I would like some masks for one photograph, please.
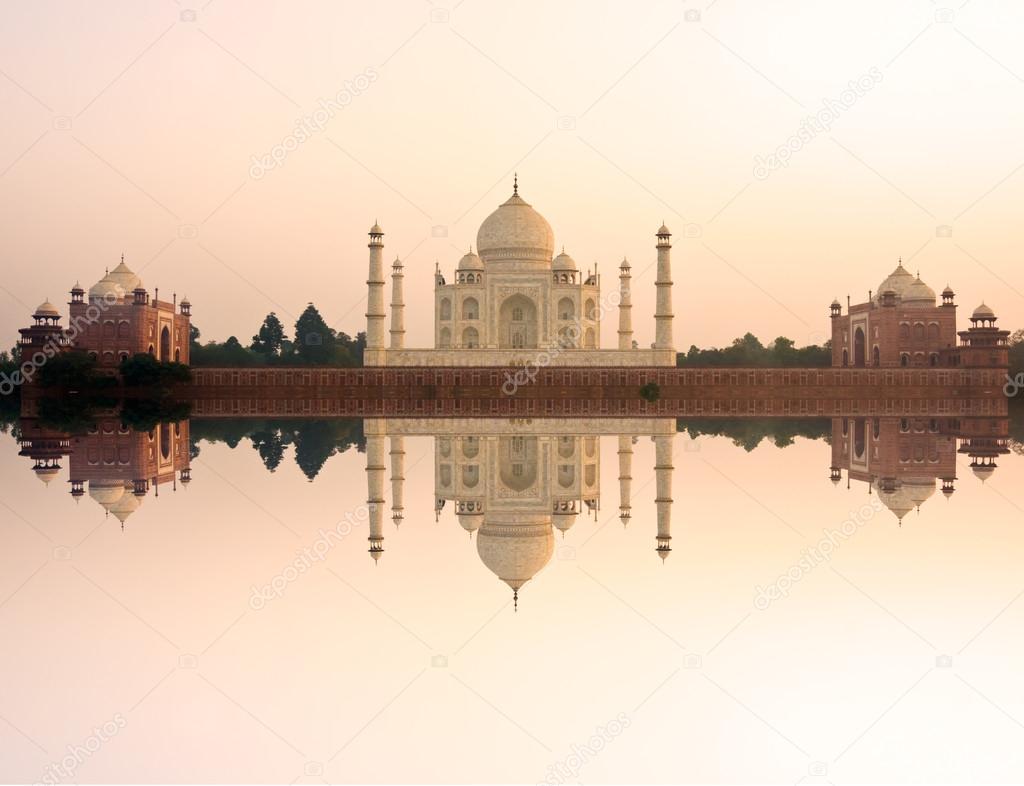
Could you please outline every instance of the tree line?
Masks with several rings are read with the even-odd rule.
[[[793,340],[780,336],[770,345],[766,346],[750,332],[735,340],[726,348],[700,349],[693,344],[686,353],[677,353],[677,366],[712,367],[719,366],[742,367],[826,367],[832,364],[831,340],[821,345],[813,345],[797,348]]]
[[[311,302],[296,321],[292,338],[289,338],[279,317],[273,312],[268,314],[257,332],[245,346],[233,335],[225,341],[200,343],[201,331],[193,324],[191,328],[190,366],[205,366],[320,365],[351,367],[362,365],[366,339],[365,332],[358,333],[354,338],[343,332],[336,331],[329,327],[315,306]]]

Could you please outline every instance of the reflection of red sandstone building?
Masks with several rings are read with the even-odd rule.
[[[42,427],[34,417],[21,420],[22,437],[20,454],[34,459],[33,472],[48,485],[60,474],[62,456],[68,456],[70,492],[75,499],[87,495],[122,523],[139,507],[151,488],[158,497],[160,485],[170,483],[174,489],[178,480],[186,485],[190,480],[190,450],[188,421],[161,424],[148,432],[133,431],[122,425],[119,414],[112,413],[99,417],[93,429],[87,434],[73,437]]]
[[[937,305],[935,292],[918,277],[912,276],[900,263],[865,303],[849,306],[845,316],[839,301],[833,301],[831,308],[833,366],[876,367],[918,367],[927,366],[1000,367],[1008,365],[1008,332],[995,328],[995,314],[984,303],[973,312],[970,330],[957,332],[954,293],[948,286],[942,291],[941,304]]]
[[[841,481],[843,469],[847,470],[847,479],[865,482],[900,521],[912,510],[917,509],[935,493],[937,480],[941,480],[941,492],[948,497],[955,491],[957,453],[969,455],[972,473],[984,482],[996,469],[995,456],[1007,453],[1008,420],[1001,418],[857,417],[832,419],[832,452],[831,479],[835,485]]]
[[[127,267],[122,257],[121,263],[85,292],[77,283],[71,292],[69,325],[65,328],[59,325],[60,314],[50,302],[39,305],[33,316],[34,324],[19,331],[22,335],[20,346],[22,362],[26,362],[46,345],[84,350],[97,359],[101,368],[112,369],[124,359],[139,353],[148,353],[163,361],[189,362],[190,328],[190,305],[186,297],[178,306],[176,296],[169,302],[150,297],[138,276]]]

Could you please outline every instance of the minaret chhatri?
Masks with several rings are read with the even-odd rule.
[[[657,246],[656,305],[655,317],[656,323],[656,334],[654,348],[664,350],[673,350],[674,346],[672,330],[672,322],[673,318],[672,307],[671,250],[671,234],[667,227],[663,224],[657,232]]]
[[[384,335],[385,328],[383,250],[383,231],[376,222],[369,231],[369,269],[367,283],[368,290],[367,313],[367,340],[365,358],[365,364],[376,366],[383,365],[385,344]]]
[[[618,441],[619,476],[620,494],[620,519],[623,526],[627,526],[631,517],[631,493],[633,446],[633,441],[631,435],[619,435]]]
[[[402,522],[404,515],[404,469],[405,461],[404,436],[390,436],[391,477],[392,497],[392,519],[394,524],[397,528]]]
[[[631,315],[631,295],[630,291],[631,269],[625,257],[620,265],[620,292],[619,313],[618,346],[619,350],[627,350],[632,349],[633,333]]]
[[[366,434],[366,449],[367,455],[366,464],[368,495],[367,504],[369,512],[369,553],[375,561],[379,560],[383,552],[384,477],[385,470],[384,459],[384,436],[379,434]]]
[[[657,544],[656,551],[664,562],[671,550],[671,523],[673,456],[673,443],[674,435],[654,436],[655,445],[656,505],[657,527]]]
[[[403,265],[397,257],[392,266],[392,287],[391,310],[390,349],[403,349],[405,332],[404,325],[404,301],[403,282],[404,278]]]

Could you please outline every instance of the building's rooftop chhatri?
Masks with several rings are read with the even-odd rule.
[[[618,307],[618,348],[601,349],[601,321],[608,304],[603,303],[598,269],[582,272],[564,246],[555,257],[555,238],[550,223],[520,195],[516,176],[512,194],[482,221],[477,234],[475,254],[472,248],[456,264],[454,277],[449,280],[438,267],[434,275],[435,293],[434,340],[431,348],[405,348],[404,333],[404,302],[401,276],[392,278],[390,343],[386,341],[385,285],[383,259],[383,231],[377,223],[370,229],[367,326],[366,366],[522,366],[543,352],[555,366],[674,366],[676,361],[672,329],[671,233],[663,224],[656,233],[656,302],[653,343],[642,348],[633,336],[629,266],[622,265],[618,296],[610,305]]]

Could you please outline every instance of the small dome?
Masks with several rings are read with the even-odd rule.
[[[484,269],[484,265],[479,256],[470,249],[470,251],[460,259],[457,270],[471,270],[476,271]]]
[[[900,262],[895,270],[879,285],[875,299],[875,303],[880,303],[883,295],[890,291],[894,292],[897,296],[902,296],[905,290],[914,281],[914,277],[902,266],[902,262]]]
[[[945,288],[943,289],[942,294],[944,296],[949,296],[951,297],[955,295],[955,293],[949,285],[947,284]]]
[[[578,269],[574,260],[563,250],[554,260],[552,266],[552,270],[569,271],[574,271]]]
[[[130,493],[125,493],[113,504],[107,510],[118,519],[123,524],[131,514],[135,512],[140,507],[142,503],[140,496]]]
[[[620,270],[630,270],[631,268],[629,264],[627,258],[626,260],[625,256],[620,264]]]
[[[71,291],[73,293],[84,293],[84,291],[80,284],[77,280]]]
[[[122,289],[125,294],[143,286],[140,278],[126,266],[122,258],[120,264],[106,276]]]
[[[972,314],[972,319],[983,319],[988,320],[997,318],[992,308],[983,303],[977,307]]]
[[[369,231],[369,234],[374,235],[374,234],[381,235],[383,234],[383,230],[376,221]]]
[[[60,315],[55,306],[47,300],[40,304],[35,311],[34,316],[41,317],[59,317]]]
[[[552,518],[554,527],[563,533],[569,530],[575,523],[578,515],[574,512],[558,512],[553,514]]]
[[[902,297],[902,305],[910,307],[934,307],[936,296],[934,291],[917,276],[909,285],[905,290]]]
[[[38,467],[33,470],[37,478],[38,478],[46,485],[48,485],[59,475],[60,467],[48,466],[50,467]]]
[[[93,480],[89,482],[89,496],[107,510],[124,495],[125,488],[123,481],[109,481]]]
[[[972,466],[972,473],[980,480],[984,482],[993,474],[996,468],[994,465],[987,464],[985,465],[980,465]]]
[[[671,235],[670,231],[664,223],[663,223],[656,234],[659,236]]]
[[[483,522],[483,517],[482,512],[467,513],[459,514],[457,518],[461,527],[468,532],[472,533],[478,530]]]
[[[527,262],[550,266],[554,245],[554,234],[547,220],[515,192],[511,197],[486,218],[478,230],[477,241],[478,252],[485,264],[511,262]]]
[[[834,298],[831,304],[831,306],[837,306],[841,307],[841,305],[838,299]]]

